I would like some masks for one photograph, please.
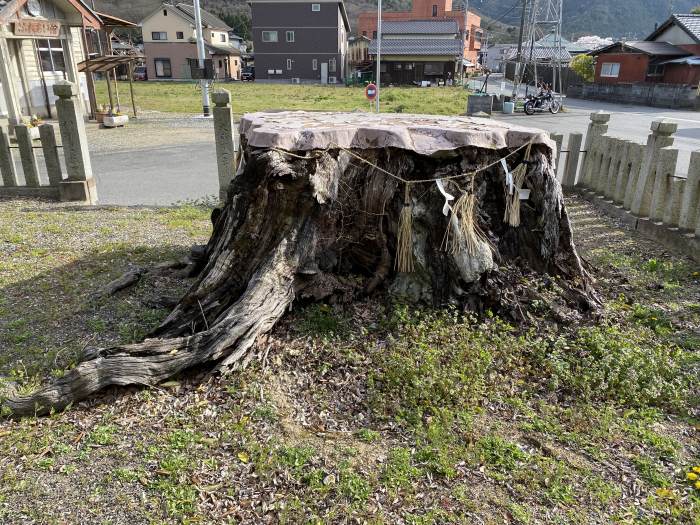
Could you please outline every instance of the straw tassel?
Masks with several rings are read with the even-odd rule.
[[[468,190],[463,193],[457,200],[452,208],[452,214],[445,238],[445,248],[453,254],[465,249],[468,254],[472,256],[476,255],[479,251],[479,246],[485,243],[491,245],[490,241],[479,227],[476,220],[477,206],[477,199],[474,184],[476,174],[472,174],[472,178]]]
[[[504,217],[504,221],[512,227],[518,227],[520,224],[520,199],[519,190],[522,189],[527,171],[527,164],[530,157],[532,142],[530,142],[526,149],[523,162],[517,167],[513,173],[513,181],[514,191],[510,193],[510,188],[506,185],[506,203]]]
[[[414,271],[412,235],[412,207],[411,205],[409,183],[405,183],[405,187],[404,204],[399,217],[397,241],[397,249],[395,267],[399,272],[409,273]]]

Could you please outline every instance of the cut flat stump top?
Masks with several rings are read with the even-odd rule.
[[[496,121],[470,117],[408,114],[394,114],[291,111],[247,113],[240,120],[240,134],[246,138],[249,146],[259,148],[277,148],[289,151],[305,151],[338,147],[357,149],[370,149],[390,147],[411,150],[423,155],[432,155],[467,146],[490,149],[517,148],[531,141],[536,144],[542,144],[554,150],[555,146],[545,131]]]

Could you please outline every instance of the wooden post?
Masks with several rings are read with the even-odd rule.
[[[93,73],[90,69],[90,53],[89,44],[87,38],[87,32],[84,19],[83,18],[82,31],[82,40],[85,56],[86,68],[85,70],[88,88],[88,96],[90,104],[90,118],[94,120],[96,118],[97,106]]]
[[[137,109],[135,101],[134,91],[133,84],[133,69],[134,71],[133,61],[130,61],[128,65],[128,74],[130,93],[131,102],[132,106],[132,110],[134,118],[137,118]]]

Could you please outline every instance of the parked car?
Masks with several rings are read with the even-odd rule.
[[[252,66],[247,66],[243,68],[241,75],[241,81],[254,81],[255,79],[255,68]]]
[[[147,66],[137,66],[134,68],[133,79],[136,81],[144,81],[148,80],[147,70]]]

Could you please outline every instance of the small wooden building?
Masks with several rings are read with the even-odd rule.
[[[102,23],[100,17],[81,0],[0,0],[0,122],[7,121],[10,127],[32,116],[51,117],[56,115],[54,106],[56,98],[51,87],[58,81],[66,80],[79,84],[86,114],[90,110],[88,80],[85,74],[78,71],[77,64],[85,59],[86,53],[85,28],[100,30]]]

